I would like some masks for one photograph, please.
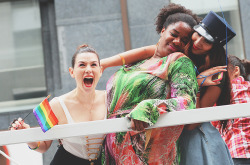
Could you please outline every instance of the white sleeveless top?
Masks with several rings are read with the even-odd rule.
[[[105,135],[104,134],[100,134],[98,135],[91,135],[83,137],[71,137],[69,138],[61,139],[64,149],[74,155],[81,158],[89,160],[95,160],[99,157],[102,145]],[[60,97],[56,97],[59,101],[63,109],[67,119],[69,125],[70,124],[75,123],[72,118],[65,104],[61,98]],[[106,114],[105,117],[104,119],[106,119]]]

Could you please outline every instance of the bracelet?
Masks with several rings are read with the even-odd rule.
[[[122,61],[122,64],[125,65],[125,60],[123,56],[119,54],[120,57]]]
[[[200,75],[197,75],[201,77],[197,78],[198,79],[206,78],[209,77],[204,75],[198,74]],[[210,75],[209,74],[209,76],[210,76]]]
[[[40,141],[39,141],[36,148],[30,148],[28,145],[29,149],[34,150],[38,149],[40,145]]]

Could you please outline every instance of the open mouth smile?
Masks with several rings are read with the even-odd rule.
[[[88,87],[92,87],[93,83],[93,76],[88,76],[84,77],[83,81],[85,86]]]

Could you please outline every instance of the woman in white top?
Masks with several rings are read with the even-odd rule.
[[[94,90],[102,74],[99,57],[97,53],[94,49],[87,45],[80,45],[72,58],[72,67],[69,68],[69,72],[72,78],[74,78],[76,82],[76,88],[73,90],[61,96],[53,98],[50,102],[51,107],[53,111],[58,119],[58,125],[91,121],[102,120],[106,118],[106,107],[105,100],[106,96],[105,91]],[[72,164],[76,165],[81,164],[101,164],[99,157],[102,144],[105,135],[91,135],[93,136],[77,137],[73,137],[69,138],[61,139],[62,145],[60,146],[51,163],[51,165],[65,165]],[[29,148],[37,151],[43,153],[47,151],[51,145],[52,140],[48,141],[34,142],[28,143]],[[26,129],[31,127],[28,124],[24,123],[20,117],[18,120],[13,123],[11,128],[12,130],[19,129]]]

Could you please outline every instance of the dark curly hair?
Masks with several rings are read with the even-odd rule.
[[[155,24],[156,26],[156,30],[158,34],[161,33],[162,29],[167,27],[169,25],[180,21],[186,23],[192,27],[198,24],[201,20],[201,18],[200,18],[190,10],[185,8],[186,7],[176,4],[172,3],[168,5],[163,7],[164,8],[160,9],[160,13],[157,15]]]
[[[96,54],[96,55],[98,59],[99,64],[100,66],[100,59],[98,54],[95,50],[95,49],[90,46],[86,44],[81,44],[83,45],[78,46],[76,51],[73,56],[71,62],[72,67],[74,68],[75,64],[75,60],[78,54],[82,53],[89,52]]]

